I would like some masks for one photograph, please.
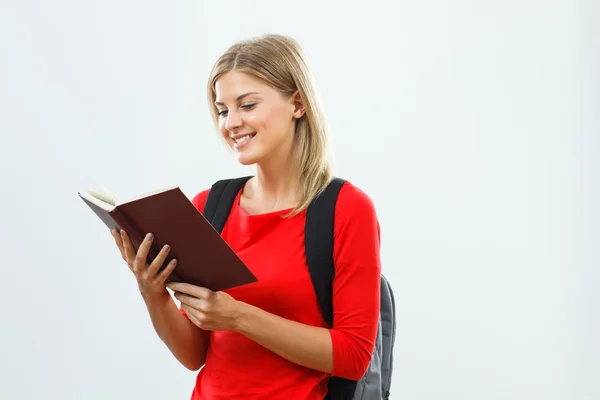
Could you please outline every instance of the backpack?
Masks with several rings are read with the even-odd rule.
[[[335,206],[338,194],[345,180],[335,177],[327,187],[308,207],[306,213],[305,240],[305,250],[308,267],[323,316],[329,326],[333,326],[332,283],[334,275],[333,240]],[[324,400],[374,400],[389,399],[393,366],[393,352],[396,328],[394,295],[388,280],[381,274],[381,304],[375,348],[366,373],[358,382],[334,376],[330,377],[328,385],[328,393]],[[239,178],[220,180],[213,184],[208,194],[203,213],[204,217],[210,222],[217,232],[221,233],[237,195],[251,175]]]

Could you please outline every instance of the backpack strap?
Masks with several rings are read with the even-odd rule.
[[[305,251],[307,263],[311,278],[321,310],[324,319],[329,327],[333,327],[333,282],[335,271],[333,256],[334,246],[334,221],[336,204],[339,192],[346,180],[339,178],[334,178],[323,192],[312,201],[307,210],[305,232]],[[353,398],[357,382],[338,377],[330,377],[328,387],[328,393],[324,400],[349,400]]]
[[[307,209],[305,231],[305,250],[308,267],[323,317],[330,328],[333,324],[333,309],[332,298],[334,271],[333,251],[334,247],[334,224],[335,208],[339,192],[345,181],[339,178],[334,178],[323,192],[313,200]]]
[[[221,233],[223,229],[237,195],[244,185],[252,176],[245,176],[240,178],[220,180],[213,184],[210,190],[204,207],[203,214],[206,219],[210,222],[217,232]]]

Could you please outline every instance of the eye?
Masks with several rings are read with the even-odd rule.
[[[220,110],[218,113],[219,117],[220,115],[221,117],[226,115],[227,111],[228,110]]]
[[[242,109],[246,110],[250,110],[254,108],[257,104],[258,103],[249,103],[251,104],[246,104],[241,106]]]

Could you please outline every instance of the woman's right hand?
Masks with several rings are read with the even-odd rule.
[[[171,249],[167,244],[163,248],[150,264],[147,263],[147,258],[153,239],[153,235],[148,233],[136,252],[133,245],[125,231],[121,230],[119,234],[118,230],[113,229],[111,233],[121,253],[122,258],[126,261],[130,269],[134,274],[137,281],[140,292],[145,299],[149,299],[158,295],[164,295],[167,291],[165,283],[167,278],[175,268],[177,262],[174,258],[161,272],[160,269]]]

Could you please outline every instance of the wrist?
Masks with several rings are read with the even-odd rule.
[[[245,334],[247,332],[247,328],[253,312],[254,311],[254,307],[244,302],[238,301],[238,308],[236,317],[234,322],[233,331],[241,334]]]
[[[147,307],[150,308],[160,307],[166,305],[171,300],[171,296],[166,289],[164,291],[158,292],[142,292],[141,294],[144,301]]]

